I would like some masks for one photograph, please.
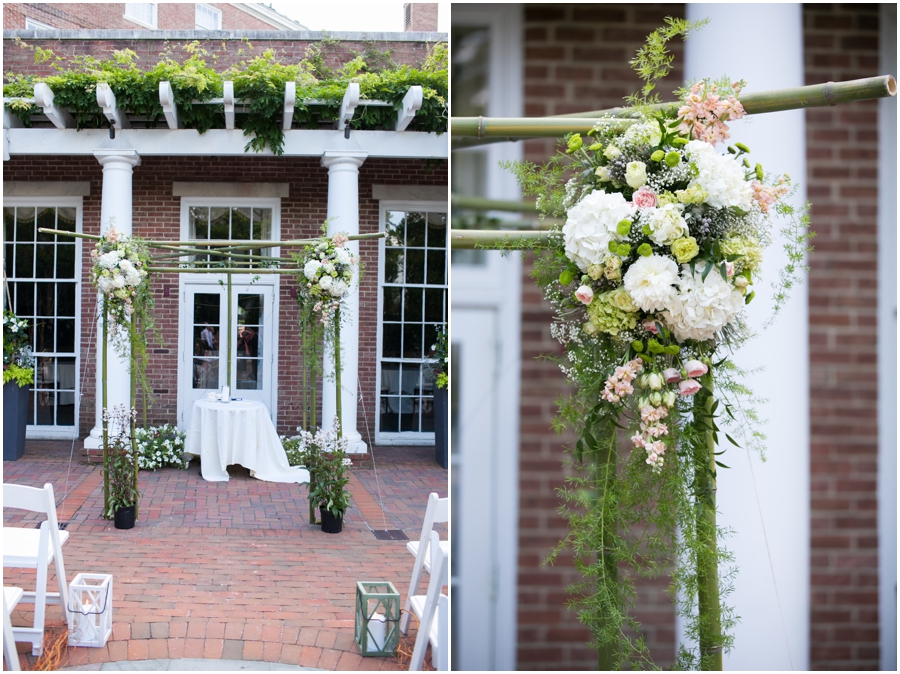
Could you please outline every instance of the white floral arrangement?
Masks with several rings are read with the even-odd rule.
[[[93,264],[91,275],[92,282],[106,299],[112,332],[116,333],[118,326],[125,325],[135,311],[135,301],[148,277],[147,267],[149,263],[149,257],[146,246],[138,240],[125,238],[114,227],[110,227],[90,253]]]
[[[339,309],[341,301],[352,291],[355,275],[355,271],[359,263],[358,257],[345,246],[350,241],[347,235],[339,233],[330,239],[323,239],[317,243],[306,247],[304,254],[298,261],[302,269],[300,288],[301,299],[312,301],[312,310],[323,324],[330,324],[335,313]]]
[[[190,461],[184,458],[185,440],[185,433],[169,423],[164,425],[145,429],[141,428],[136,429],[135,434],[138,451],[138,465],[141,470],[156,470],[157,468],[172,467],[183,469],[187,468]]]
[[[735,81],[724,95],[721,85],[702,80],[688,91],[675,121],[646,115],[625,130],[612,119],[600,119],[586,139],[577,134],[569,138],[567,152],[582,170],[566,187],[565,222],[559,233],[558,276],[544,290],[556,307],[558,324],[553,332],[564,345],[580,351],[592,342],[621,358],[601,397],[608,402],[633,407],[638,431],[632,440],[635,447],[647,450],[646,462],[659,471],[664,464],[666,425],[662,422],[679,397],[691,396],[701,388],[696,378],[708,372],[716,345],[738,343],[743,337],[742,310],[754,297],[765,247],[772,242],[772,217],[791,188],[788,176],[766,176],[759,164],[750,165],[747,147],[738,142],[720,154],[714,145],[730,136],[725,122],[741,118],[745,112],[736,97],[744,83]],[[577,354],[568,373],[577,377],[578,361]],[[628,397],[636,390],[641,392],[630,405]]]

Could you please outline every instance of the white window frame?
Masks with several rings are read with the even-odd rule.
[[[125,3],[123,18],[127,20],[151,29],[158,29],[158,3]],[[151,22],[149,23],[140,18],[133,15],[129,14],[129,8],[133,5],[149,5],[151,10]]]
[[[271,241],[279,241],[281,237],[281,198],[276,197],[268,198],[224,198],[216,196],[208,197],[182,197],[180,212],[180,237],[182,241],[192,240],[190,229],[189,215],[191,207],[215,207],[268,208],[272,210]],[[269,274],[259,275],[260,279],[254,282],[255,274],[233,275],[232,280],[233,285],[271,285],[273,289],[273,300],[272,313],[274,320],[272,337],[274,347],[272,351],[273,363],[271,370],[272,403],[269,411],[272,419],[277,427],[278,393],[278,352],[280,317],[280,274]],[[184,406],[188,404],[191,392],[183,391],[181,386],[182,348],[184,331],[188,329],[184,308],[179,309],[178,328],[178,368],[177,418],[181,419]],[[179,298],[183,297],[187,283],[203,280],[211,282],[221,281],[227,283],[227,276],[223,274],[179,274]],[[272,257],[280,257],[280,247],[271,247]],[[183,256],[180,261],[188,263],[193,256]]]
[[[66,426],[26,425],[26,439],[77,439],[80,435],[80,422],[82,379],[82,326],[91,324],[91,317],[82,322],[82,262],[83,252],[81,239],[75,238],[75,269],[74,273],[75,289],[75,341],[74,345],[75,363],[75,395],[74,425],[70,427]],[[83,233],[83,197],[3,197],[3,207],[67,207],[76,209],[76,233]],[[89,337],[95,345],[100,333],[94,328],[89,333]],[[5,245],[3,255],[5,265]]]
[[[222,30],[223,11],[205,3],[196,3],[195,8],[195,30]],[[199,22],[197,19],[200,14],[201,8],[210,11],[216,18],[216,26],[212,28],[203,27],[199,27]]]
[[[376,345],[374,406],[375,418],[375,444],[380,445],[400,445],[421,446],[433,445],[435,441],[435,432],[381,432],[380,427],[381,362],[383,331],[383,286],[385,258],[385,239],[379,239],[378,292],[377,311],[378,319]],[[379,202],[379,232],[385,231],[386,211],[441,212],[446,213],[448,232],[446,247],[446,256],[445,287],[447,291],[447,303],[445,311],[445,321],[449,324],[450,305],[449,276],[450,243],[449,238],[450,215],[447,201],[412,201],[384,200]]]
[[[49,25],[36,20],[26,16],[25,27],[26,30],[55,30],[57,29]]]

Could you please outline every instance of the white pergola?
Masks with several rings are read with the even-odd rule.
[[[234,96],[233,81],[223,85],[223,97],[201,103],[224,106],[225,129],[211,129],[203,133],[182,127],[170,82],[160,82],[159,97],[167,125],[156,128],[134,128],[147,120],[130,116],[120,107],[107,84],[97,85],[97,104],[116,131],[113,135],[106,129],[76,129],[73,114],[54,103],[54,92],[44,83],[35,84],[33,99],[4,99],[4,103],[20,100],[37,105],[44,112],[32,118],[44,128],[25,128],[21,120],[4,108],[3,141],[4,162],[17,155],[60,156],[94,156],[103,167],[101,210],[101,235],[113,221],[118,232],[132,236],[132,174],[143,156],[275,156],[271,149],[252,154],[244,150],[248,139],[235,124],[235,115],[245,104]],[[333,230],[359,235],[359,169],[368,158],[447,159],[449,155],[448,135],[407,131],[423,101],[422,86],[410,87],[400,107],[393,130],[351,130],[349,124],[358,109],[368,106],[392,106],[384,101],[360,100],[359,84],[351,83],[345,91],[338,118],[331,129],[292,129],[293,112],[297,103],[295,82],[286,85],[283,111],[284,157],[318,157],[328,172],[327,216],[330,222],[340,222]],[[344,434],[349,440],[349,452],[366,452],[366,446],[356,426],[358,393],[359,305],[358,294],[352,294],[345,303],[349,322],[341,331],[341,350],[345,372],[354,374],[342,380],[342,402]],[[129,404],[130,391],[128,363],[109,350],[108,405]],[[326,376],[323,385],[323,418],[332,418],[336,410],[336,385]],[[103,443],[99,403],[95,412],[95,424],[84,447],[96,450]],[[97,344],[97,402],[101,399],[101,379],[102,345]],[[329,356],[325,356],[325,375],[334,371]],[[326,101],[304,100],[302,105],[324,105]],[[350,242],[349,247],[358,255],[358,242]]]

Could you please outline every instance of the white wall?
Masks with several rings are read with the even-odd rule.
[[[803,670],[808,668],[809,622],[809,437],[807,290],[805,284],[793,288],[791,298],[772,327],[758,335],[733,358],[737,364],[750,368],[765,366],[766,372],[749,377],[745,383],[769,401],[757,407],[768,435],[767,461],[725,442],[726,453],[720,459],[732,468],[718,470],[718,522],[737,532],[725,544],[734,553],[739,567],[734,593],[726,599],[739,617],[733,650],[723,658],[726,670]],[[745,93],[803,85],[802,16],[800,4],[687,4],[687,19],[711,18],[711,23],[686,41],[686,79],[726,76],[748,81]],[[750,161],[761,163],[768,172],[789,174],[796,179],[806,176],[804,112],[786,111],[732,123],[732,141],[740,141],[751,148]],[[757,297],[748,308],[749,322],[758,331],[771,313],[771,292],[768,287],[785,259],[779,235],[766,251],[763,282],[757,286]],[[806,200],[803,184],[793,201],[797,206]]]

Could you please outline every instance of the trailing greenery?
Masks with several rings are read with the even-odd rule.
[[[136,413],[133,408],[129,410],[120,404],[111,410],[103,409],[104,418],[110,429],[107,445],[108,461],[106,465],[108,480],[108,497],[104,517],[112,520],[117,509],[136,505],[140,496],[137,485],[136,469],[134,462],[136,447],[132,435]]]
[[[30,337],[28,333],[28,321],[17,317],[12,311],[4,310],[3,315],[3,384],[15,381],[20,388],[34,383],[34,363],[35,359],[30,344]]]
[[[350,125],[352,129],[392,129],[403,98],[411,85],[423,86],[423,103],[408,130],[442,133],[448,128],[447,44],[434,44],[421,67],[395,66],[388,51],[379,51],[374,43],[367,43],[365,51],[335,71],[327,66],[325,56],[336,42],[326,39],[322,46],[312,45],[299,63],[282,63],[273,49],[252,56],[219,73],[206,62],[218,58],[196,41],[182,46],[180,55],[168,47],[150,69],[140,69],[136,53],[128,49],[115,51],[105,60],[89,56],[61,57],[49,49],[31,46],[17,39],[20,47],[34,51],[35,63],[50,65],[57,73],[46,77],[7,72],[3,91],[6,98],[32,98],[35,83],[44,82],[54,91],[55,104],[72,112],[78,129],[99,128],[109,125],[96,102],[96,85],[106,82],[116,97],[118,106],[131,117],[145,118],[150,127],[161,123],[163,112],[159,100],[159,82],[171,82],[181,124],[202,133],[211,128],[224,128],[224,112],[222,106],[202,103],[223,96],[223,81],[233,80],[235,98],[246,102],[246,111],[238,107],[235,124],[250,138],[245,150],[259,152],[268,147],[277,155],[283,154],[282,114],[286,82],[297,82],[297,99],[293,120],[296,125],[313,128],[335,122],[348,83],[360,83],[360,106]],[[32,116],[41,112],[39,107],[24,101],[12,101],[5,106],[30,126]],[[365,106],[367,100],[386,101],[390,106]],[[314,100],[317,104],[306,104],[303,100]],[[246,53],[254,48],[247,42]]]

